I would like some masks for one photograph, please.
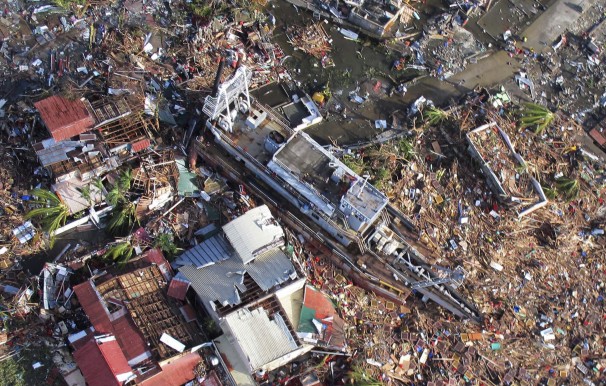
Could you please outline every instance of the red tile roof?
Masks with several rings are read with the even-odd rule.
[[[119,386],[123,383],[118,381],[117,376],[121,374],[126,374],[132,371],[125,358],[116,340],[112,340],[101,343],[92,337],[87,344],[74,352],[73,356],[86,381],[89,386]]]
[[[168,264],[168,262],[165,258],[161,250],[157,248],[153,248],[148,250],[143,254],[142,259],[147,262],[158,265]]]
[[[332,317],[337,313],[332,303],[326,297],[323,293],[316,289],[310,286],[306,286],[304,294],[304,305],[309,308],[315,310],[315,319],[321,320],[330,317]]]
[[[95,289],[90,280],[74,287],[74,291],[79,301],[97,333],[108,334],[114,334],[128,361],[144,353],[148,350],[146,343],[142,335],[129,316],[123,316],[112,322]]]
[[[113,328],[106,309],[103,305],[95,288],[90,280],[81,284],[74,286],[74,291],[78,299],[95,330],[101,333],[113,333]]]
[[[168,295],[176,299],[180,300],[184,300],[188,289],[191,283],[188,281],[176,278],[173,278],[170,283],[168,290]]]
[[[180,307],[180,311],[184,318],[187,323],[191,322],[196,320],[197,318],[196,312],[190,304],[185,304],[184,306]]]
[[[160,363],[162,370],[161,372],[139,383],[142,386],[180,386],[196,377],[194,370],[201,361],[202,359],[198,353],[195,352],[186,354],[174,359],[170,359]]]
[[[600,146],[604,146],[605,143],[606,145],[606,139],[598,130],[594,128],[589,133],[589,134]]]
[[[143,254],[142,259],[147,262],[152,264],[156,264],[167,281],[171,279],[173,275],[173,271],[171,266],[169,262],[165,258],[161,250],[157,248],[155,248],[147,251]]]
[[[33,104],[39,112],[42,119],[51,134],[56,141],[64,140],[80,134],[89,130],[94,126],[95,122],[93,118],[89,113],[83,101],[79,100],[69,100],[59,96],[53,96],[37,102]]]
[[[138,152],[151,146],[151,142],[150,140],[146,138],[138,141],[132,144],[132,151],[134,152]]]
[[[122,349],[124,354],[129,361],[145,353],[148,349],[147,343],[140,331],[129,316],[123,316],[114,321],[113,324],[115,335]]]

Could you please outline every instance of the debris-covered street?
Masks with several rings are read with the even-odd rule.
[[[161,1],[5,0],[0,9],[0,220],[0,317],[0,385],[306,385],[601,385],[606,383],[606,235],[606,84],[603,79],[606,8],[596,0],[383,1],[379,0],[209,0]]]

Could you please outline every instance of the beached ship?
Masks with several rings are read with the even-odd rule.
[[[328,150],[311,138],[303,129],[320,122],[322,117],[317,107],[308,95],[294,91],[278,111],[253,99],[248,89],[251,73],[246,67],[241,66],[230,79],[220,84],[216,83],[212,94],[205,99],[203,111],[208,117],[206,127],[213,135],[216,143],[224,149],[284,199],[294,206],[342,244],[347,245],[355,241],[359,245],[364,235],[381,216],[388,202],[388,198],[368,181],[369,176],[359,176]]]

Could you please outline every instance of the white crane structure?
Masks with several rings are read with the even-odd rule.
[[[210,95],[205,98],[205,102],[203,108],[203,112],[212,120],[219,119],[219,127],[228,132],[232,132],[234,119],[238,110],[243,113],[247,112],[251,106],[249,90],[248,87],[252,74],[245,66],[240,66],[229,80],[222,83],[218,88],[217,94],[214,96]],[[234,109],[229,107],[234,102]]]

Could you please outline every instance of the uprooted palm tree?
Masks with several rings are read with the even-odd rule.
[[[575,179],[567,177],[561,177],[556,180],[556,189],[558,193],[568,201],[573,200],[577,198],[580,192],[580,184],[578,180],[579,179]]]
[[[108,203],[113,206],[111,218],[108,223],[108,231],[112,234],[117,235],[127,233],[131,230],[138,221],[135,216],[136,212],[136,204],[130,201],[129,192],[132,181],[132,172],[128,169],[121,172],[119,177],[107,195]]]
[[[107,199],[109,204],[113,206],[118,205],[122,201],[127,200],[127,196],[131,186],[132,180],[132,171],[129,169],[127,169],[122,171],[112,187],[109,191],[107,195]]]
[[[555,114],[545,107],[534,103],[525,103],[521,113],[522,113],[520,120],[521,128],[526,128],[528,127],[533,128],[536,134],[540,134],[553,122],[555,118]]]
[[[84,186],[79,189],[80,195],[82,198],[86,200],[88,205],[90,206],[92,202],[92,191],[90,186]]]
[[[434,106],[432,106],[423,112],[423,119],[431,125],[437,125],[444,122],[449,118],[449,114],[445,111]]]
[[[136,204],[125,199],[125,201],[121,201],[113,208],[111,217],[107,226],[108,231],[113,235],[123,235],[129,233],[138,222],[136,215]]]
[[[29,219],[34,219],[38,220],[44,231],[49,233],[51,243],[51,247],[54,243],[54,232],[65,224],[70,214],[70,211],[67,205],[61,201],[59,197],[51,191],[43,189],[35,189],[30,194],[35,198],[29,202],[37,206],[37,207],[29,211],[24,218]]]
[[[130,241],[124,241],[115,244],[112,246],[104,253],[103,258],[112,260],[122,265],[126,264],[135,254],[135,250],[133,246]]]
[[[414,144],[411,140],[404,138],[400,140],[399,139],[397,146],[398,151],[400,155],[404,160],[408,161],[416,155],[416,150],[415,152]]]
[[[361,367],[355,366],[349,371],[347,375],[351,383],[352,384],[358,386],[379,386],[383,384],[382,382],[369,376]]]

